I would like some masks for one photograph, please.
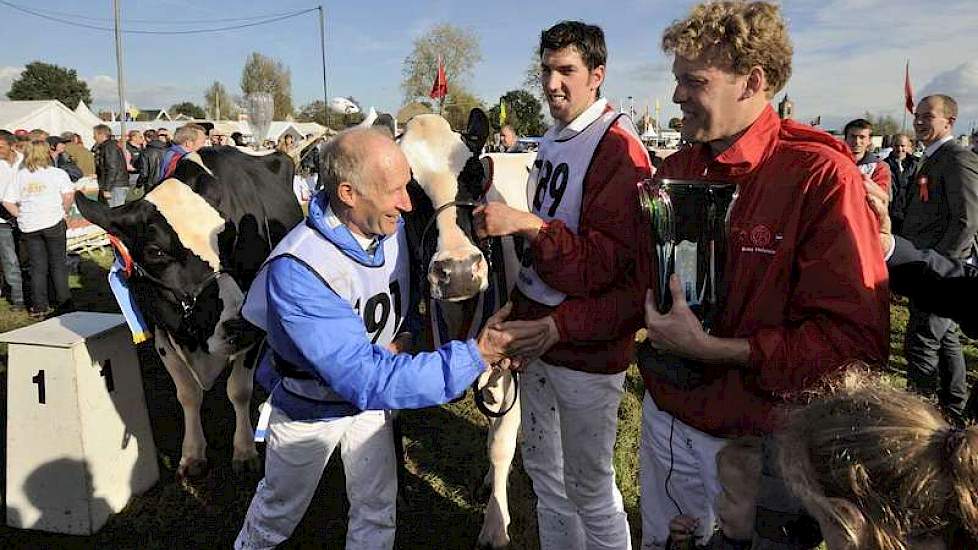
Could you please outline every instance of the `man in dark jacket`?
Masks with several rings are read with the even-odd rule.
[[[957,104],[953,98],[943,95],[932,95],[922,99],[916,107],[914,125],[918,139],[926,146],[921,164],[913,176],[901,234],[918,249],[931,249],[952,259],[974,262],[978,229],[978,156],[953,140],[953,126],[957,116]],[[937,394],[940,405],[953,420],[963,414],[967,398],[966,369],[957,325],[952,320],[934,315],[912,300],[907,328],[905,349],[908,366],[908,388],[926,395]]]
[[[891,175],[889,215],[892,221],[893,232],[899,234],[902,230],[904,215],[909,198],[911,182],[911,177],[916,171],[919,165],[919,159],[912,154],[913,145],[909,136],[902,134],[895,134],[892,144],[893,149],[885,161],[889,166]]]
[[[83,175],[81,170],[71,159],[65,152],[65,147],[66,141],[60,137],[51,135],[47,138],[54,167],[64,170],[68,175],[72,182],[78,181]]]
[[[146,141],[146,145],[142,152],[139,177],[137,181],[137,186],[142,188],[143,192],[148,192],[156,183],[160,178],[163,157],[168,147],[164,142],[158,139],[158,135],[155,130],[149,129],[144,132],[144,137]]]
[[[96,144],[93,150],[95,158],[96,172],[100,194],[100,200],[110,206],[117,206],[123,204],[129,189],[129,182],[125,158],[119,143],[113,139],[111,130],[107,125],[101,124],[94,127],[93,131]]]
[[[910,241],[891,232],[891,220],[888,214],[888,194],[872,182],[864,182],[867,192],[867,199],[880,221],[880,245],[886,260],[890,278],[890,287],[893,292],[908,297],[921,308],[959,324],[962,331],[971,338],[978,338],[978,267],[965,261],[949,258],[931,249],[918,249]],[[978,383],[971,390],[971,396],[965,408],[964,417],[973,421],[978,420]]]

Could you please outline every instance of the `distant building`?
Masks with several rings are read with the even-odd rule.
[[[781,119],[792,119],[794,116],[794,104],[789,98],[786,93],[783,98],[778,104],[778,113]]]

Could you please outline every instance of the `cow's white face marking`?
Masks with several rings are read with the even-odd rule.
[[[400,146],[408,161],[415,178],[436,209],[445,204],[455,200],[458,190],[457,178],[472,154],[459,134],[455,133],[445,119],[437,115],[419,115],[409,121],[400,142]],[[457,224],[455,209],[450,208],[440,213],[436,221],[439,233],[436,254],[433,261],[449,258],[464,259],[480,252],[471,242]]]
[[[161,183],[143,197],[149,202],[153,204],[174,230],[183,246],[206,262],[217,272],[221,269],[218,244],[218,235],[224,229],[225,221],[216,210],[188,186],[178,180],[171,178]]]

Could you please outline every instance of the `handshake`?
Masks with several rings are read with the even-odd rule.
[[[512,305],[508,303],[489,319],[477,338],[477,344],[481,355],[489,369],[504,369],[520,371],[531,361],[543,355],[551,347],[559,341],[559,333],[552,317],[548,316],[536,320],[526,321],[505,321],[511,311]]]

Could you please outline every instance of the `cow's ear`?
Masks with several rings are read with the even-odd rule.
[[[75,202],[81,214],[85,219],[107,231],[111,230],[110,229],[112,217],[111,214],[111,207],[98,201],[89,199],[80,191],[75,191]]]
[[[475,154],[480,154],[490,134],[490,123],[488,117],[484,111],[475,107],[470,111],[468,120],[467,129],[463,137],[469,149]]]
[[[394,119],[389,113],[384,113],[379,115],[375,121],[374,121],[372,126],[385,128],[389,133],[392,138],[396,135],[396,131]]]

